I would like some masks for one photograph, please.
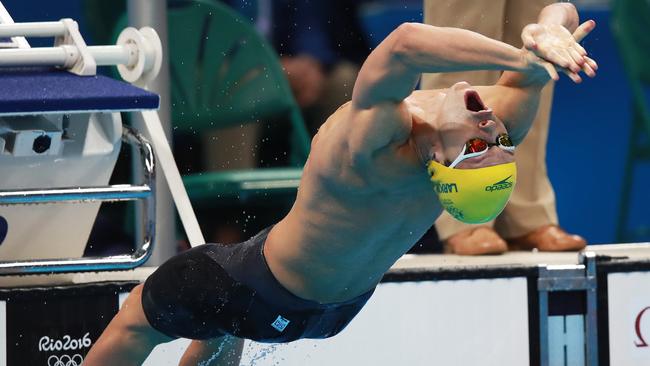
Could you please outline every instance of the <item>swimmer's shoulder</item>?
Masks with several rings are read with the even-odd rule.
[[[421,90],[423,89],[414,90],[408,98],[410,99],[415,98],[419,99],[421,98],[425,98],[434,97],[438,95],[446,89],[442,88],[444,89],[429,89]]]
[[[348,101],[337,108],[327,119],[321,126],[319,129],[319,132],[324,129],[330,128],[334,124],[343,119],[346,119],[349,114],[351,107],[351,101]]]
[[[337,110],[333,113],[336,113],[342,110],[349,109],[352,101],[347,101],[337,108]]]

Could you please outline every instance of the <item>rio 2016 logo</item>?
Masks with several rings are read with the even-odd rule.
[[[648,344],[644,338],[644,337],[641,330],[641,321],[644,314],[649,308],[650,310],[650,306],[646,307],[640,311],[636,317],[635,322],[635,330],[638,340],[634,342],[635,346],[638,347],[648,347]]]
[[[38,344],[39,351],[44,352],[60,351],[77,350],[84,348],[88,348],[91,346],[92,342],[89,336],[89,333],[85,333],[85,335],[81,338],[75,339],[68,335],[64,335],[61,339],[53,339],[47,336],[41,337]]]
[[[59,356],[53,355],[48,358],[47,365],[50,366],[81,366],[83,362],[83,357],[79,354],[74,354],[73,356],[63,355]]]

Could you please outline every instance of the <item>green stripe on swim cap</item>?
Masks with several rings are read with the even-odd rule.
[[[431,160],[428,165],[428,171],[435,191],[441,204],[445,210],[458,220],[466,223],[475,224],[487,222],[496,218],[506,205],[516,183],[517,173],[515,162],[474,169],[453,169]]]

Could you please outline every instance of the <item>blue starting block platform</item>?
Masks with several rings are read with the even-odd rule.
[[[0,114],[7,115],[104,111],[125,111],[158,109],[160,100],[158,95],[124,82],[100,75],[90,76],[79,76],[66,71],[55,68],[37,67],[39,68],[22,68],[0,69]]]

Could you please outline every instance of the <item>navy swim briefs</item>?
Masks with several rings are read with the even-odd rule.
[[[174,338],[209,339],[228,334],[261,342],[288,342],[303,338],[326,338],[339,334],[358,313],[372,295],[373,290],[348,301],[338,303],[324,304],[297,297],[282,286],[271,273],[263,254],[263,247],[270,229],[269,227],[245,242],[231,245],[207,244],[199,246],[173,257],[157,269],[145,282],[142,297],[142,303],[146,317],[151,325],[159,331]]]

